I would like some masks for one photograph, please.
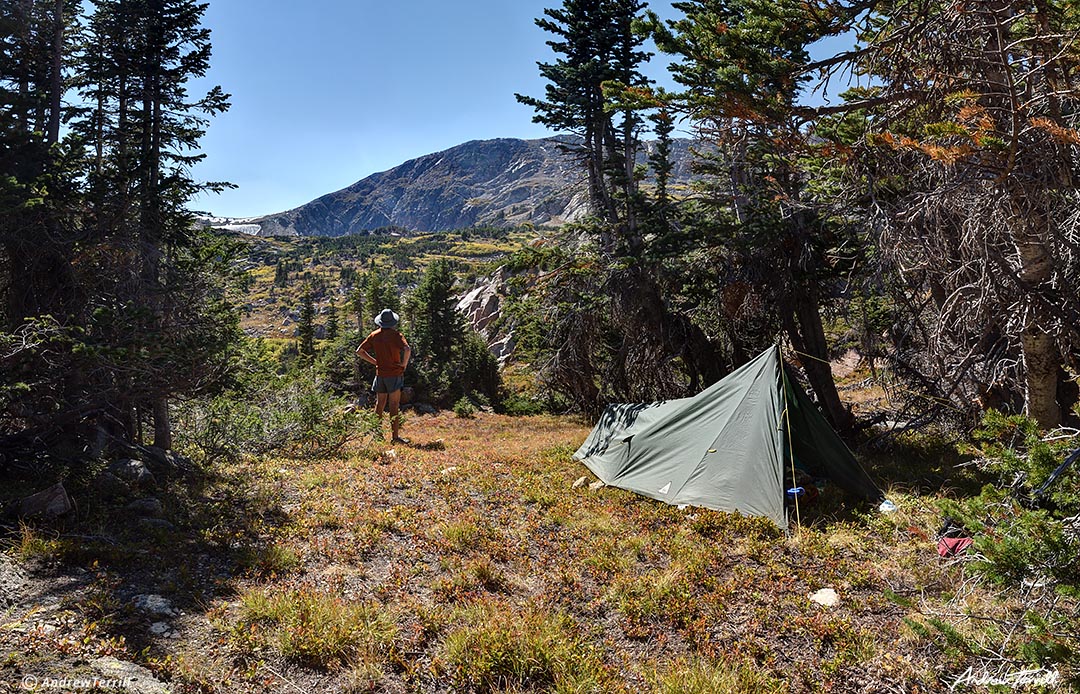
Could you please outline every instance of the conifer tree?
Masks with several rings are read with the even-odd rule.
[[[427,267],[419,284],[409,297],[407,316],[411,343],[417,355],[422,355],[427,362],[439,365],[450,365],[455,347],[462,342],[464,331],[461,317],[456,310],[456,301],[453,291],[455,280],[452,267],[448,261],[438,258]]]
[[[357,330],[363,332],[365,325],[365,284],[358,282],[349,292],[347,298],[347,304],[348,308],[355,317],[357,322]]]
[[[548,9],[536,24],[556,37],[547,43],[557,55],[555,62],[539,64],[541,75],[548,80],[544,99],[517,95],[518,101],[535,108],[534,120],[554,130],[578,134],[582,143],[567,147],[578,155],[586,171],[594,218],[576,229],[594,234],[597,243],[581,252],[596,256],[579,258],[581,266],[595,268],[595,273],[571,272],[548,284],[547,306],[557,318],[549,336],[556,353],[551,360],[551,381],[566,385],[575,400],[587,410],[599,409],[607,398],[623,401],[678,397],[718,378],[718,359],[705,333],[668,298],[661,261],[648,248],[669,233],[664,217],[645,210],[646,202],[638,187],[637,161],[643,97],[648,97],[649,81],[640,70],[651,55],[642,49],[645,38],[634,26],[643,19],[646,5],[639,0],[566,0],[560,9]],[[666,196],[666,168],[657,160],[663,183],[662,195]]]
[[[410,294],[407,302],[408,338],[413,349],[414,358],[409,363],[420,393],[428,397],[449,404],[463,397],[483,396],[491,404],[497,399],[499,386],[498,365],[481,336],[467,326],[456,308],[454,267],[446,260],[440,259],[432,262],[426,269],[417,288]]]
[[[331,297],[328,307],[327,319],[325,329],[325,336],[327,340],[332,341],[337,339],[340,330],[337,306]]]
[[[159,355],[150,350],[149,376],[138,390],[126,389],[137,405],[144,398],[153,415],[156,446],[170,447],[171,435],[167,403],[170,396],[189,387],[165,346],[182,342],[176,332],[197,324],[210,330],[214,320],[199,322],[183,316],[192,312],[182,288],[194,279],[169,260],[190,250],[194,239],[194,220],[185,205],[197,192],[220,188],[223,184],[199,184],[190,177],[189,168],[204,157],[195,149],[210,117],[228,108],[228,97],[218,86],[193,101],[188,94],[188,82],[207,73],[210,56],[209,30],[200,25],[206,6],[191,0],[93,0],[86,51],[87,71],[80,87],[93,108],[73,126],[80,132],[97,138],[93,161],[91,208],[98,229],[129,250],[125,266],[113,270],[132,279],[115,289],[131,306],[116,317],[161,349]]]
[[[623,225],[621,242],[638,243],[634,206],[636,187],[634,168],[639,147],[637,131],[640,120],[632,109],[620,110],[621,121],[616,122],[604,91],[605,83],[617,83],[632,88],[648,84],[640,69],[650,55],[640,49],[644,39],[633,32],[632,25],[647,4],[638,0],[565,0],[561,8],[544,10],[544,17],[535,20],[537,25],[555,37],[547,42],[558,57],[551,63],[539,63],[540,73],[547,81],[544,98],[516,94],[517,101],[535,109],[534,121],[558,132],[569,132],[581,137],[581,144],[566,144],[566,149],[579,157],[587,171],[590,200],[595,214],[610,225]],[[601,228],[602,246],[609,249],[619,241],[608,228]]]
[[[315,353],[314,340],[315,328],[314,324],[315,314],[314,300],[310,288],[305,288],[299,309],[299,315],[297,323],[297,335],[299,339],[299,352],[302,357],[312,358]]]
[[[1076,245],[1077,183],[1080,178],[1080,134],[1076,114],[1080,108],[1080,54],[1075,50],[1080,21],[1074,1],[977,0],[960,4],[886,5],[862,27],[860,60],[838,56],[868,72],[878,86],[867,94],[869,132],[859,145],[864,170],[902,182],[878,197],[881,204],[869,210],[884,231],[881,245],[891,265],[900,268],[910,296],[929,295],[933,309],[918,319],[930,335],[921,365],[944,398],[966,390],[964,402],[1011,398],[1044,428],[1058,427],[1077,399],[1076,383],[1061,366],[1066,359],[1080,365],[1080,304],[1073,279],[1080,271],[1080,248]]]
[[[48,328],[55,337],[23,351],[20,358],[45,364],[40,388],[18,404],[32,433],[23,438],[48,444],[57,432],[71,442],[88,428],[103,428],[112,440],[142,441],[143,421],[153,421],[154,444],[170,447],[169,397],[207,392],[222,382],[229,346],[237,334],[235,315],[217,286],[230,244],[199,232],[185,206],[197,191],[220,184],[199,185],[190,177],[189,168],[202,157],[196,150],[208,118],[227,107],[227,98],[217,87],[199,99],[187,94],[188,81],[205,75],[210,60],[209,32],[199,24],[206,6],[192,0],[0,0],[0,208],[0,265],[4,326],[13,330]]]
[[[390,270],[377,269],[372,266],[368,271],[364,290],[363,307],[370,315],[360,319],[361,326],[369,325],[374,315],[387,308],[400,313],[401,307],[401,297],[393,274]]]
[[[722,3],[705,0],[689,0],[675,5],[685,16],[668,27],[653,25],[659,48],[681,59],[669,68],[684,91],[667,97],[666,104],[689,118],[700,139],[713,146],[699,163],[708,193],[701,198],[706,214],[695,219],[686,238],[690,248],[705,247],[714,251],[715,288],[721,293],[738,284],[761,298],[770,309],[771,329],[781,328],[804,358],[805,371],[829,419],[839,428],[851,427],[852,417],[841,402],[828,365],[830,356],[820,312],[838,275],[851,268],[831,263],[836,247],[856,240],[843,214],[809,193],[801,164],[813,155],[813,143],[799,121],[799,93],[810,76],[797,68],[810,62],[807,46],[836,25],[814,20],[803,3],[756,0],[732,0]],[[733,335],[732,341],[739,352],[744,335]],[[756,340],[772,340],[774,335],[761,335]]]
[[[62,98],[70,68],[70,50],[76,11],[60,0],[0,0],[0,210],[0,246],[7,257],[4,304],[5,326],[17,329],[25,319],[46,313],[61,319],[76,310],[77,291],[71,268],[71,246],[79,236],[79,230],[63,223],[78,206],[77,191],[79,172],[72,164],[69,148],[60,149],[60,126],[64,116]]]

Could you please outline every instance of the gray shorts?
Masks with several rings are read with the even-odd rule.
[[[376,376],[372,384],[371,392],[380,393],[393,393],[402,389],[404,384],[404,376],[390,376],[384,377],[380,376]]]

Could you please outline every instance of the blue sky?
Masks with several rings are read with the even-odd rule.
[[[544,33],[532,23],[545,7],[562,5],[550,0],[471,0],[467,2],[424,0],[373,1],[369,0],[259,0],[211,0],[204,22],[212,31],[214,54],[211,71],[201,89],[216,83],[232,94],[232,108],[215,119],[202,143],[207,157],[193,172],[201,180],[229,180],[241,188],[197,199],[192,207],[230,216],[260,215],[292,208],[410,159],[474,139],[547,136],[542,126],[531,123],[532,110],[515,102],[514,92],[541,95],[544,87],[534,63],[551,58]]]
[[[535,63],[555,57],[545,43],[549,36],[533,24],[545,7],[561,7],[561,0],[395,0],[211,0],[203,22],[211,29],[214,52],[210,74],[192,86],[193,95],[216,84],[232,95],[232,109],[214,119],[202,143],[206,158],[193,172],[198,180],[235,182],[240,188],[195,199],[192,208],[235,217],[262,215],[290,209],[411,159],[471,140],[504,137],[536,138],[553,134],[531,121],[533,111],[515,101],[514,92],[541,96],[545,87]],[[671,86],[659,57],[645,70],[665,86]],[[657,1],[651,7],[665,18],[677,15],[668,2]]]

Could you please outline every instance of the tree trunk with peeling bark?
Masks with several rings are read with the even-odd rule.
[[[1046,309],[1038,298],[1039,292],[1052,283],[1054,266],[1052,256],[1042,239],[1041,230],[1034,228],[1039,221],[1028,218],[1015,222],[1013,237],[1020,263],[1019,280],[1035,296],[1028,301],[1021,337],[1021,344],[1025,369],[1025,400],[1027,413],[1045,429],[1061,425],[1061,410],[1057,400],[1061,355],[1052,332],[1052,317],[1046,315]]]

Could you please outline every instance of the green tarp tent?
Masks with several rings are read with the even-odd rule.
[[[647,404],[616,404],[606,407],[598,423],[574,456],[607,485],[625,489],[671,504],[695,506],[767,517],[782,527],[788,527],[784,507],[786,470],[789,483],[792,465],[815,477],[826,477],[840,487],[871,500],[881,499],[880,491],[789,372],[776,345],[695,397]]]

